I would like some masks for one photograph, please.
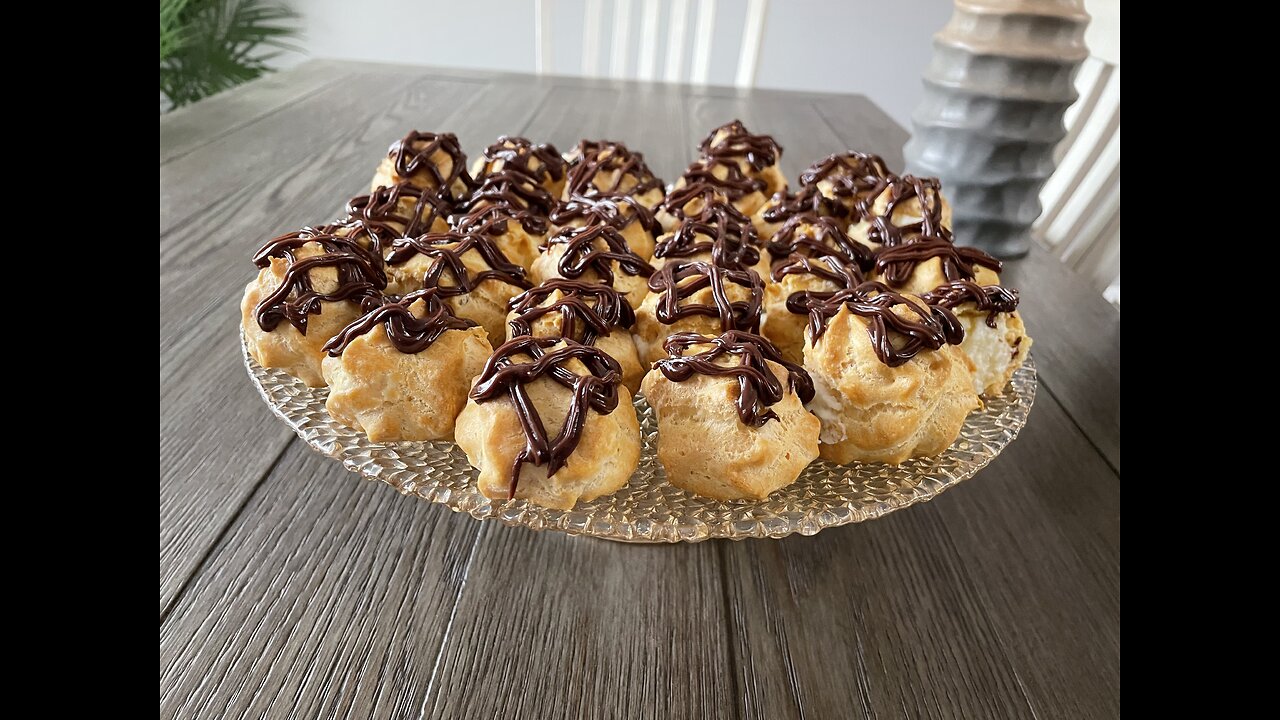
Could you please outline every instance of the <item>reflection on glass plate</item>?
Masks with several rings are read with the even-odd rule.
[[[493,501],[482,496],[474,487],[475,472],[460,449],[450,442],[373,443],[362,433],[334,421],[325,410],[326,389],[312,389],[283,372],[261,368],[244,351],[244,359],[251,378],[270,407],[312,447],[366,477],[386,483],[400,491],[482,519],[494,519],[539,530],[554,530],[626,542],[681,542],[714,538],[781,537],[794,533],[810,535],[829,527],[871,519],[935,496],[981,469],[1015,438],[1027,419],[1036,392],[1036,370],[1031,357],[1012,379],[1012,389],[969,416],[957,441],[942,455],[894,466],[879,464],[836,465],[819,460],[810,464],[795,483],[778,491],[763,501],[717,501],[698,497],[668,484],[655,452],[656,427],[651,408],[640,398],[635,402],[644,438],[640,467],[625,489],[566,511],[547,509],[521,501]]]

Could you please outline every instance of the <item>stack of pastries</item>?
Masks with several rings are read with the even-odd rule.
[[[639,153],[620,142],[584,140],[568,153],[518,137],[500,137],[470,166],[454,134],[413,131],[391,146],[367,194],[351,199],[341,220],[296,230],[268,241],[253,258],[260,273],[247,287],[241,311],[245,342],[254,361],[329,391],[326,406],[333,419],[362,431],[374,442],[455,440],[478,471],[478,490],[491,499],[519,499],[563,510],[625,487],[640,461],[641,437],[632,395],[643,394],[658,419],[657,455],[672,485],[719,500],[759,500],[794,482],[812,460],[895,463],[940,453],[954,442],[968,413],[1003,391],[1032,344],[1017,312],[1018,293],[999,284],[1000,261],[953,241],[949,207],[936,179],[894,175],[877,156],[847,151],[809,166],[792,192],[779,168],[782,146],[734,121],[711,131],[698,147],[698,159],[668,188]]]

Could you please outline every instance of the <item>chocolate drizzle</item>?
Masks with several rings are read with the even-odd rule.
[[[349,217],[340,223],[340,227],[351,229],[343,234],[357,240],[366,239],[371,250],[380,256],[386,251],[391,241],[399,237],[416,236],[430,231],[437,219],[445,220],[454,208],[449,199],[413,186],[405,181],[389,187],[380,187],[371,194],[358,196],[349,201],[346,209]],[[407,200],[412,204],[411,209],[405,211],[400,205]]]
[[[829,298],[838,291],[856,287],[864,282],[863,276],[857,267],[846,263],[838,257],[829,255],[818,257],[812,257],[796,254],[789,258],[776,262],[771,270],[772,279],[776,282],[780,282],[788,275],[808,275],[833,283],[837,289],[833,291],[801,290],[794,292],[786,298],[785,305],[788,311],[795,314],[808,315],[811,303]]]
[[[386,286],[386,277],[381,267],[381,259],[352,239],[332,234],[325,229],[306,228],[271,239],[253,256],[253,263],[260,268],[270,267],[272,257],[287,259],[288,265],[278,287],[259,301],[255,308],[256,321],[263,331],[271,333],[284,319],[302,334],[306,335],[309,315],[321,313],[321,303],[349,300],[358,302],[368,295],[375,295]],[[337,275],[337,288],[324,294],[315,289],[310,271],[323,267],[333,267]],[[298,258],[296,252],[310,242],[322,247],[322,254]]]
[[[620,231],[634,223],[638,223],[644,231],[654,235],[657,225],[653,211],[634,197],[627,194],[594,192],[587,195],[573,195],[553,208],[548,217],[552,224],[563,227],[581,222],[582,226],[590,226],[602,224],[610,225]]]
[[[454,225],[456,231],[465,234],[479,234],[487,236],[500,236],[506,234],[509,228],[508,223],[512,221],[518,222],[527,234],[534,235],[544,235],[549,229],[546,216],[524,208],[503,203],[491,203],[480,206],[460,217],[455,215],[450,218]]]
[[[394,241],[386,262],[391,265],[403,264],[418,254],[433,258],[433,262],[423,274],[423,287],[438,287],[442,299],[471,293],[479,284],[487,280],[494,280],[526,289],[531,287],[522,267],[509,261],[493,241],[483,235],[447,232],[443,233],[430,233],[414,238],[400,238]],[[489,269],[471,274],[461,257],[472,249],[479,254]],[[451,284],[440,284],[447,271]]]
[[[775,164],[782,153],[782,148],[771,136],[751,134],[739,119],[731,122],[713,129],[699,145],[699,150],[704,157],[720,161],[739,158],[745,158],[752,168],[759,171]],[[723,132],[724,136],[717,140],[716,136]]]
[[[652,172],[644,161],[642,153],[630,151],[624,143],[605,140],[595,141],[582,140],[575,150],[575,158],[569,166],[566,184],[566,197],[577,195],[589,195],[593,193],[640,195],[654,189],[662,189],[663,183]],[[598,175],[607,172],[616,172],[612,184],[606,187],[597,187],[594,182]],[[634,183],[633,187],[623,189],[623,183],[629,177]]]
[[[943,202],[938,178],[908,175],[900,177],[892,177],[887,184],[889,194],[884,212],[875,215],[871,209],[876,197],[867,197],[859,207],[860,215],[870,217],[872,225],[868,230],[868,240],[887,246],[899,245],[911,237],[920,236],[952,240],[950,229],[943,226]],[[915,197],[918,201],[921,219],[917,222],[900,225],[895,225],[894,216],[898,206]]]
[[[712,188],[731,202],[739,201],[745,196],[754,192],[762,192],[767,188],[764,181],[747,175],[737,163],[705,158],[694,162],[688,167],[681,177],[685,187],[695,186]],[[717,167],[724,169],[724,177],[719,176],[714,172]]]
[[[672,233],[662,239],[656,246],[653,256],[664,258],[691,258],[703,253],[710,253],[712,263],[722,267],[740,270],[748,270],[760,260],[759,241],[754,227],[749,221],[742,223],[728,214],[723,213],[714,216],[710,222],[686,220]]]
[[[970,280],[956,280],[940,286],[920,296],[922,300],[928,304],[953,310],[960,305],[967,303],[973,303],[979,312],[987,312],[986,323],[988,327],[996,328],[996,316],[1000,313],[1013,313],[1017,308],[1020,300],[1018,291],[998,285],[980,285]]]
[[[816,186],[809,185],[794,194],[783,192],[775,193],[761,212],[761,216],[764,221],[771,224],[782,223],[794,216],[804,214],[820,216],[829,216],[844,219],[849,218],[851,213],[848,207],[822,194]]]
[[[534,324],[546,315],[560,316],[559,336],[592,346],[599,337],[609,335],[616,328],[630,328],[635,322],[634,310],[622,295],[608,285],[561,278],[552,278],[510,300],[508,307],[516,314],[509,322],[511,336],[532,335]],[[544,304],[555,292],[561,292],[561,297],[550,303]]]
[[[502,162],[502,170],[513,170],[523,174],[540,184],[545,184],[548,179],[554,182],[560,181],[565,175],[566,163],[554,145],[546,144],[536,144],[524,137],[502,135],[496,142],[484,150],[485,161],[480,180],[489,174],[489,169],[498,161]],[[537,160],[539,164],[536,168],[531,166],[532,160]]]
[[[606,416],[618,406],[621,369],[617,361],[595,347],[557,338],[518,336],[499,346],[488,360],[469,395],[476,403],[484,403],[504,395],[511,400],[525,436],[525,446],[516,456],[511,469],[511,479],[508,498],[515,499],[522,467],[526,463],[546,467],[547,476],[557,473],[578,445],[589,409]],[[563,426],[555,437],[551,438],[526,388],[528,384],[543,376],[571,391],[572,397]],[[588,374],[580,375],[565,366],[575,358],[585,366]]]
[[[894,178],[881,157],[876,155],[850,151],[843,153],[833,154],[809,167],[798,177],[802,186],[816,188],[817,183],[825,181],[831,184],[830,192],[850,210],[857,212],[859,216],[868,215],[874,200]]]
[[[837,315],[841,306],[847,307],[850,312],[867,320],[866,329],[874,350],[881,362],[890,367],[901,366],[922,351],[939,349],[946,344],[959,344],[963,338],[963,328],[956,317],[949,309],[939,306],[927,306],[920,301],[894,292],[882,283],[867,281],[856,287],[842,290],[827,298],[815,298],[809,306],[809,336],[815,345],[825,332],[830,320]],[[910,308],[915,317],[894,313],[893,308],[900,305]]]
[[[415,354],[426,350],[448,330],[463,330],[478,325],[473,320],[455,316],[448,305],[441,301],[439,288],[432,287],[411,292],[400,298],[393,296],[368,296],[363,304],[364,315],[346,327],[324,345],[323,349],[332,357],[338,357],[355,339],[382,323],[389,342],[401,353]],[[411,305],[421,300],[426,307],[423,316],[419,317],[411,312]]]
[[[758,331],[760,325],[763,288],[759,276],[752,270],[730,269],[704,262],[666,263],[649,278],[648,285],[653,292],[661,293],[655,309],[655,317],[663,324],[670,325],[682,319],[695,316],[713,317],[719,320],[722,332],[733,330]],[[749,300],[732,301],[728,295],[726,282],[747,289]],[[684,302],[697,292],[708,288],[711,292],[713,304]]]
[[[456,136],[452,133],[441,133],[421,132],[414,130],[388,148],[388,157],[392,158],[395,171],[401,181],[417,184],[413,176],[425,171],[434,181],[434,188],[440,195],[456,200],[461,199],[454,195],[452,187],[455,182],[460,180],[468,192],[476,186],[466,169],[466,157]],[[451,161],[451,171],[445,176],[432,156],[438,152],[444,153]]]
[[[695,333],[679,333],[668,337],[663,346],[670,356],[657,361],[653,366],[672,382],[683,382],[696,374],[717,377],[732,377],[737,381],[739,392],[734,405],[743,424],[754,427],[761,427],[769,420],[777,420],[779,416],[769,407],[781,401],[784,396],[784,388],[769,366],[769,362],[777,363],[787,369],[789,385],[804,403],[810,401],[814,395],[812,380],[804,369],[783,359],[774,345],[759,334],[730,330],[714,338]],[[687,357],[684,352],[698,345],[711,345],[709,349]],[[724,356],[737,357],[737,364],[723,365],[715,361]]]
[[[874,267],[882,280],[892,286],[898,287],[908,282],[915,268],[921,263],[934,258],[940,258],[942,265],[942,272],[947,281],[969,280],[974,278],[973,264],[980,265],[998,272],[1003,265],[1000,261],[977,248],[956,245],[946,238],[921,236],[904,243],[892,246],[882,246],[875,251]]]
[[[871,249],[849,237],[838,219],[805,213],[791,217],[775,233],[767,246],[770,255],[775,259],[788,258],[794,254],[813,256],[834,255],[846,263],[857,265],[861,268],[871,268],[873,257]]]
[[[557,267],[561,277],[579,279],[589,270],[593,270],[603,284],[613,285],[615,276],[613,262],[625,274],[648,277],[654,273],[654,268],[631,250],[618,230],[608,225],[598,225],[587,227],[566,227],[547,239],[547,245],[566,245],[565,251],[559,259]]]
[[[515,169],[505,169],[488,175],[465,203],[464,211],[469,211],[490,204],[497,204],[526,209],[534,213],[545,216],[555,206],[555,200],[550,193],[532,178]]]

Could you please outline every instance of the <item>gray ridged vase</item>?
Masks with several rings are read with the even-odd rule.
[[[1078,67],[1088,54],[1082,38],[1088,19],[1081,0],[956,0],[954,13],[947,26],[934,37],[934,56],[924,75],[924,99],[913,115],[914,135],[904,148],[909,173],[939,176],[952,206],[956,242],[980,247],[1001,257],[1018,257],[1029,251],[1031,226],[1041,212],[1040,190],[1055,168],[1054,149],[1065,133],[1062,115],[1077,97],[1073,81]]]

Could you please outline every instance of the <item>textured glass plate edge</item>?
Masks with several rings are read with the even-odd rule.
[[[629,485],[616,493],[563,511],[543,508],[520,500],[496,501],[483,497],[475,487],[475,473],[458,447],[450,442],[371,443],[363,433],[334,421],[324,408],[327,388],[312,388],[282,371],[262,368],[250,356],[240,332],[242,358],[252,382],[269,407],[311,447],[367,479],[383,482],[400,491],[482,520],[495,519],[509,525],[636,543],[696,542],[713,538],[779,538],[796,533],[811,535],[823,529],[869,520],[932,498],[978,472],[1015,439],[1026,422],[1036,394],[1037,372],[1030,355],[1003,395],[968,416],[957,441],[938,457],[913,460],[898,466],[857,463],[844,467],[818,460],[810,464],[796,482],[761,501],[715,501],[688,493],[666,483],[654,453],[653,415],[643,399],[635,400],[644,442],[640,469]]]

